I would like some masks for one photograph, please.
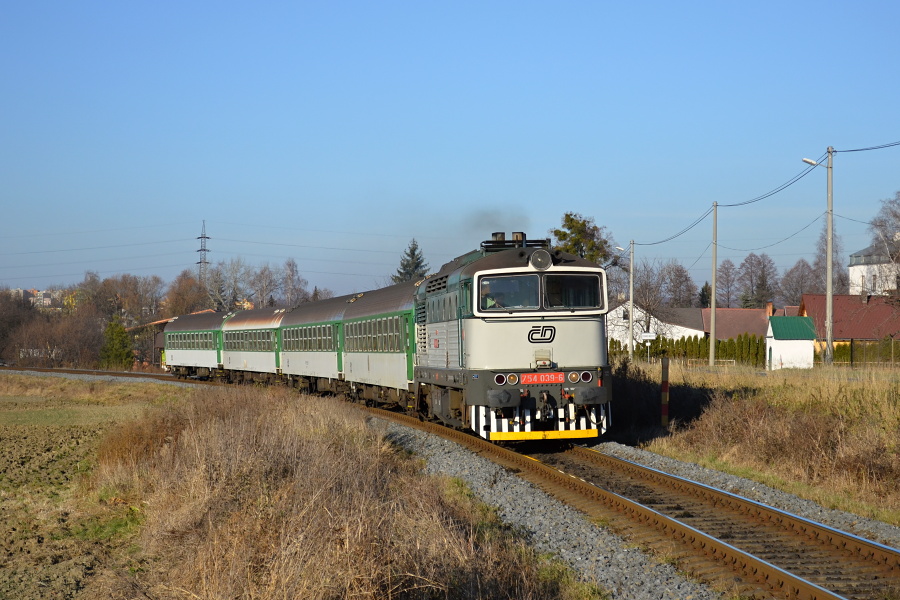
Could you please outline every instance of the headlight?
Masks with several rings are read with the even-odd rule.
[[[593,374],[589,371],[585,371],[581,373],[581,381],[584,383],[588,383],[592,381],[593,379]]]
[[[496,374],[494,378],[494,380],[495,384],[503,386],[506,382],[506,376],[502,374]]]
[[[507,383],[511,385],[515,385],[519,382],[519,378],[517,374],[510,374],[508,375],[507,376]]]
[[[580,379],[580,377],[579,373],[575,372],[570,372],[568,375],[568,381],[573,384],[577,383]]]

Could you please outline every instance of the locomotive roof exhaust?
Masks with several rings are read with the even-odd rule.
[[[528,240],[525,232],[512,232],[510,240],[507,240],[505,232],[493,232],[490,239],[481,243],[481,248],[485,253],[498,251],[513,248],[541,248],[550,249],[550,239],[534,240]]]

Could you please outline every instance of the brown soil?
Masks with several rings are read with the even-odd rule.
[[[21,600],[78,598],[89,580],[109,556],[103,530],[95,527],[110,511],[120,510],[113,501],[87,500],[77,491],[95,461],[97,448],[103,434],[111,422],[137,414],[136,404],[112,406],[105,402],[87,403],[84,398],[62,399],[44,389],[28,389],[10,383],[8,375],[0,377],[0,597]]]

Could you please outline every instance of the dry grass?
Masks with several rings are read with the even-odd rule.
[[[658,438],[645,446],[648,450],[696,462],[752,478],[832,507],[900,524],[900,414],[900,377],[889,371],[854,371],[818,368],[812,371],[781,371],[763,375],[753,370],[688,371],[674,365],[669,377],[673,386],[709,390],[709,402],[698,419],[676,423],[670,436]]]
[[[112,494],[142,512],[141,551],[131,557],[131,575],[119,571],[96,582],[93,593],[122,598],[146,593],[155,598],[598,598],[598,589],[574,582],[570,574],[539,558],[453,482],[438,483],[424,476],[357,413],[341,403],[305,398],[278,390],[232,389],[198,392],[190,402],[159,408],[139,422],[122,426],[104,440],[99,452],[100,464],[92,480],[94,493]]]

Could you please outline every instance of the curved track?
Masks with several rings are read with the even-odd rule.
[[[684,571],[727,591],[749,598],[852,599],[888,599],[900,597],[900,551],[807,520],[734,495],[580,447],[561,453],[527,456],[462,433],[406,416],[368,408],[376,416],[432,432],[450,439],[511,470],[553,496],[610,527],[641,546],[651,548]]]

